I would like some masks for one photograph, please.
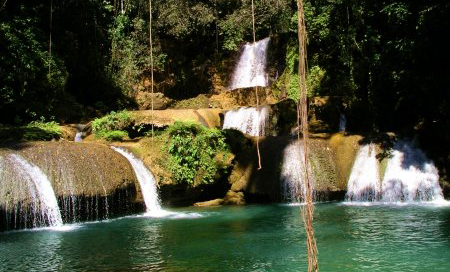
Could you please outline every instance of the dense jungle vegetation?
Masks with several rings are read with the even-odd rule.
[[[431,139],[429,149],[432,153],[449,154],[450,126],[450,86],[449,55],[450,3],[442,0],[401,1],[397,0],[306,0],[305,11],[308,34],[309,83],[311,96],[326,96],[338,101],[349,120],[350,130],[367,132],[396,131]],[[0,0],[0,123],[22,125],[41,118],[63,122],[78,121],[85,116],[94,116],[114,110],[131,109],[135,106],[133,99],[137,91],[149,91],[150,62],[149,57],[149,1],[106,0],[62,1]],[[212,73],[230,71],[229,63],[238,53],[242,44],[252,40],[251,0],[152,0],[153,53],[155,60],[155,90],[177,100],[203,94],[210,94],[213,90]],[[289,97],[296,97],[296,0],[255,0],[256,38],[271,37],[275,74],[279,75],[273,89],[286,89]],[[449,160],[449,155],[442,155],[442,162]]]

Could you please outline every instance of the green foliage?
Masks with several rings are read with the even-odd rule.
[[[156,26],[170,35],[176,38],[184,38],[194,34],[204,33],[209,30],[209,28],[215,20],[214,11],[211,5],[209,5],[200,1],[194,1],[166,0],[157,5],[159,12],[158,16],[159,20],[157,20]]]
[[[133,19],[124,14],[120,14],[115,18],[114,25],[109,31],[111,39],[111,61],[109,65],[109,71],[114,81],[122,90],[123,94],[130,97],[134,95],[135,85],[139,82],[145,71],[150,70],[150,60],[148,36],[148,23],[141,18],[137,17]],[[163,71],[163,65],[167,56],[166,54],[162,53],[158,44],[154,44],[153,49],[153,58],[154,68],[158,71]]]
[[[310,68],[309,71],[307,79],[307,83],[308,93],[309,97],[311,97],[319,95],[321,93],[319,93],[322,81],[325,75],[325,71],[319,66],[317,65]]]
[[[124,131],[120,130],[114,130],[112,131],[107,131],[102,134],[102,137],[108,141],[121,141],[126,137],[128,136],[128,133]]]
[[[24,127],[24,131],[23,138],[25,140],[46,140],[59,139],[62,134],[60,130],[58,122],[53,121],[45,122],[45,118],[41,117],[41,119],[37,121],[33,121]]]
[[[245,136],[241,131],[234,129],[226,129],[222,130],[222,132],[223,136],[224,134],[226,144],[230,147],[229,148],[233,154],[237,154],[243,151],[247,148],[251,148],[252,147],[252,143],[250,139],[245,137]]]
[[[167,129],[169,139],[165,149],[169,156],[167,162],[167,166],[172,175],[174,180],[179,183],[186,183],[192,186],[196,186],[203,183],[205,184],[214,182],[219,170],[224,169],[223,160],[227,155],[229,151],[229,147],[225,142],[225,138],[222,132],[217,129],[209,129],[195,123],[181,122],[177,122]]]
[[[37,19],[31,16],[24,18],[16,16],[8,21],[0,21],[0,65],[0,105],[0,109],[4,108],[7,114],[3,113],[2,119],[6,116],[10,117],[15,116],[26,119],[34,118],[30,113],[36,113],[39,115],[47,115],[50,110],[55,106],[55,98],[58,92],[62,92],[66,78],[66,73],[65,68],[61,60],[54,54],[50,58],[48,54],[48,49],[44,42],[47,38],[43,35],[42,31],[36,27]]]
[[[37,121],[33,121],[26,125],[22,126],[14,126],[0,125],[0,141],[18,141],[22,140],[31,141],[47,141],[60,138],[62,134],[58,122],[52,121],[46,122],[44,117],[42,117]]]
[[[298,65],[298,45],[290,43],[287,47],[286,54],[286,60],[285,58],[286,66],[285,71],[276,84],[278,85],[285,85],[283,86],[287,91],[287,97],[297,102],[299,98],[299,88]],[[318,95],[320,95],[320,91],[321,83],[325,75],[325,72],[320,66],[316,65],[310,68],[308,72],[307,82],[308,96],[311,97]]]
[[[92,122],[92,130],[96,137],[101,138],[106,138],[112,140],[117,137],[121,139],[128,134],[122,130],[132,125],[132,119],[130,113],[124,109],[124,111],[116,112],[113,111],[109,114],[103,117],[94,119]],[[118,132],[123,132],[122,134]]]
[[[236,52],[244,41],[252,41],[252,28],[251,5],[251,1],[236,1],[222,0],[218,5],[224,9],[218,11],[226,15],[219,18],[218,23],[220,33],[223,37],[223,49]],[[268,36],[271,33],[277,33],[281,35],[285,33],[289,33],[291,28],[291,17],[295,10],[291,5],[291,1],[287,0],[266,0],[264,1],[254,1],[255,15],[255,29],[257,39]]]

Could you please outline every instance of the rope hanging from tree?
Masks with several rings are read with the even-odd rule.
[[[256,41],[255,20],[254,11],[254,0],[252,0],[251,4],[252,10],[252,20],[253,38],[253,42],[255,45]],[[262,167],[261,162],[261,157],[259,147],[259,133],[256,137],[257,152],[258,160],[258,169],[259,171]],[[255,86],[256,104],[257,110],[259,107],[258,87],[258,86]],[[257,115],[258,117],[257,123],[259,123],[259,115]]]
[[[308,131],[308,110],[307,93],[306,78],[307,64],[306,41],[307,37],[304,17],[303,2],[302,0],[297,0],[298,14],[298,29],[299,51],[299,85],[300,97],[297,109],[298,124],[300,124],[303,136],[303,140],[304,158],[303,157],[304,167],[305,193],[304,197],[305,205],[302,209],[302,216],[305,228],[307,241],[308,265],[308,272],[315,272],[319,271],[317,254],[318,254],[314,232],[313,221],[314,214],[313,193],[314,189],[310,171],[309,162]],[[300,127],[297,132],[298,140],[300,142]]]
[[[50,78],[51,70],[51,63],[52,45],[52,19],[53,7],[52,0],[50,0],[50,18],[49,35],[49,49],[48,66],[48,75]]]
[[[151,119],[152,121],[151,126],[152,134],[152,138],[153,140],[154,132],[154,94],[153,96],[154,90],[154,80],[153,69],[154,71],[153,62],[153,53],[152,34],[152,5],[151,0],[149,0],[149,34],[150,54],[151,74]]]

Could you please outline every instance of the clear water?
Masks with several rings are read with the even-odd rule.
[[[138,216],[81,225],[62,231],[48,229],[0,233],[0,271],[231,271],[306,271],[304,229],[299,217],[299,207],[284,205],[230,207],[174,210],[181,216],[166,218],[153,218]],[[369,205],[363,206],[327,203],[316,205],[315,224],[319,250],[320,271],[421,271],[450,271],[450,207],[415,205],[392,206],[386,205]]]

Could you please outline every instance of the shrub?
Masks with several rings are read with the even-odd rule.
[[[110,135],[119,135],[117,131],[121,131],[123,136],[122,138],[128,134],[123,130],[132,124],[132,119],[130,113],[125,110],[124,111],[116,112],[113,111],[109,114],[103,117],[95,119],[92,123],[92,128],[94,133],[97,138],[106,138],[106,136],[112,137]]]
[[[229,147],[225,142],[225,138],[222,132],[217,129],[208,129],[198,124],[185,122],[177,122],[168,128],[169,139],[165,147],[165,151],[169,154],[167,166],[172,175],[173,179],[179,183],[187,183],[194,186],[204,183],[205,184],[213,182],[219,170],[224,169],[225,165],[222,162],[221,158],[225,158],[229,153]]]
[[[109,131],[104,133],[102,137],[106,139],[108,141],[121,141],[128,135],[127,132],[119,130],[115,130],[113,131]]]
[[[33,121],[29,123],[29,124],[22,128],[23,130],[23,140],[45,140],[60,139],[61,133],[58,123],[54,121],[46,122],[45,118],[41,117],[41,119],[37,121]]]

